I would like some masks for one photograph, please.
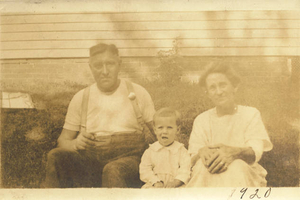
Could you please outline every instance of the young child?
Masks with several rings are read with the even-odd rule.
[[[144,153],[141,160],[140,167],[140,179],[146,183],[142,188],[172,188],[179,187],[185,185],[188,181],[190,177],[190,162],[191,162],[189,154],[184,145],[176,141],[175,142],[176,135],[180,133],[180,125],[181,121],[179,112],[170,108],[163,108],[156,112],[153,118],[154,128],[158,141],[152,144]]]

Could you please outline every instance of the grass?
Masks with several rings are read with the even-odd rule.
[[[9,188],[38,188],[45,176],[46,153],[56,146],[56,141],[62,129],[69,102],[75,93],[86,86],[70,82],[46,84],[42,83],[3,85],[3,91],[12,91],[25,92],[30,94],[36,106],[37,110],[3,110],[2,125],[2,173],[4,187]],[[267,177],[269,186],[298,186],[298,165],[299,151],[298,142],[299,132],[291,128],[288,122],[295,118],[299,118],[297,110],[298,106],[297,101],[291,101],[289,95],[289,86],[287,82],[267,83],[245,83],[241,85],[237,94],[237,102],[242,105],[246,105],[255,107],[260,110],[264,122],[274,145],[274,149],[263,156],[261,163],[269,173]],[[157,81],[153,82],[139,80],[138,83],[145,87],[150,94],[155,104],[156,110],[162,107],[171,106],[178,110],[182,113],[182,128],[179,140],[187,146],[190,132],[191,132],[193,121],[197,115],[213,106],[198,85],[191,85],[187,83],[173,83],[171,86],[164,82]]]

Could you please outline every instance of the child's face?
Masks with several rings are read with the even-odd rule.
[[[175,117],[158,117],[155,119],[155,123],[154,128],[157,138],[159,142],[162,146],[168,146],[173,143],[176,137],[176,134],[179,133],[179,127],[177,126]]]

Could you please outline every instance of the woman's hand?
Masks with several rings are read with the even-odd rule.
[[[201,158],[202,162],[207,169],[208,167],[208,163],[209,165],[208,161],[210,160],[217,150],[216,148],[210,148],[208,146],[204,147],[200,149],[199,148],[198,155]]]
[[[250,147],[237,147],[227,146],[223,144],[219,144],[211,146],[207,148],[216,150],[212,157],[207,161],[208,167],[208,171],[213,174],[216,173],[221,173],[227,170],[227,168],[234,160],[239,159],[240,159],[244,161],[249,164],[253,164],[255,160],[255,154],[252,148]]]
[[[86,149],[86,147],[90,146],[94,146],[95,144],[93,140],[95,139],[94,135],[92,133],[82,132],[76,137],[77,138],[73,140],[75,141],[74,148],[76,150],[82,150]]]
[[[237,160],[237,156],[240,152],[240,148],[236,147],[227,146],[222,144],[218,144],[216,145],[210,146],[207,148],[216,150],[215,152],[207,162],[208,166],[208,171],[213,174],[216,173],[221,173],[227,170],[227,168],[236,158]]]

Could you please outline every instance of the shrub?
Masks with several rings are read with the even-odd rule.
[[[177,38],[173,41],[173,45],[172,49],[165,51],[162,50],[158,52],[157,56],[160,61],[160,64],[157,70],[158,70],[159,74],[159,80],[161,84],[167,86],[171,86],[179,83],[181,78],[182,72],[184,67],[181,66],[181,60],[182,58],[179,53],[179,47],[178,38]]]

